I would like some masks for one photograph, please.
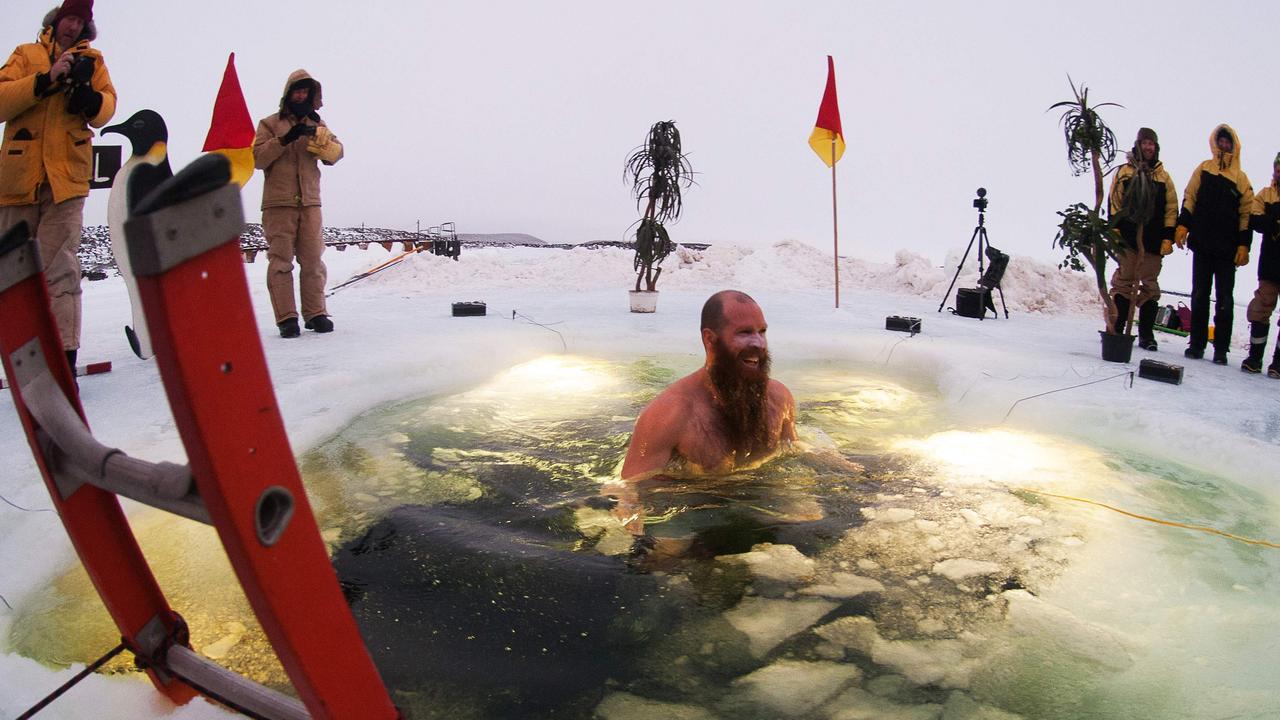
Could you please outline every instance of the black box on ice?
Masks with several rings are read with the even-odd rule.
[[[886,329],[895,331],[908,332],[914,334],[921,332],[921,319],[913,317],[891,316],[886,317]]]
[[[456,302],[452,304],[452,315],[456,317],[469,316],[486,316],[486,304],[483,302]]]
[[[981,318],[985,316],[985,307],[988,302],[990,290],[982,288],[959,288],[956,294],[956,306],[955,313],[964,317]]]
[[[1139,377],[1177,385],[1182,383],[1184,367],[1150,359],[1143,359],[1139,365]]]

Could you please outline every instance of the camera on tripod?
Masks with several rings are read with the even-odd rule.
[[[985,225],[985,211],[988,205],[986,188],[979,187],[976,192],[977,198],[972,201],[972,206],[978,210],[978,221],[964,254],[956,268],[956,272],[938,308],[940,313],[950,295],[976,241],[979,277],[978,288],[960,288],[956,294],[956,306],[953,312],[958,315],[982,319],[989,308],[994,316],[998,317],[991,295],[993,290],[999,293],[1005,318],[1008,319],[1008,310],[1005,304],[1001,282],[1009,261],[1009,256],[990,246]],[[990,269],[984,268],[984,257],[990,260]]]
[[[973,207],[978,209],[981,212],[985,211],[989,202],[986,198],[987,191],[984,187],[979,187],[976,192],[977,198],[973,200]]]

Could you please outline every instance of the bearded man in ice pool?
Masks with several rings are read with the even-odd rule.
[[[705,302],[701,316],[701,336],[706,358],[703,367],[670,385],[640,413],[621,472],[622,480],[630,482],[652,477],[675,463],[681,464],[681,474],[721,474],[760,464],[795,439],[795,401],[789,390],[780,382],[769,378],[770,359],[766,335],[767,327],[762,310],[752,298],[740,291],[727,290],[716,293]]]

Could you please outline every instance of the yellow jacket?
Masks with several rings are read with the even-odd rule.
[[[1209,138],[1212,158],[1201,163],[1193,173],[1184,191],[1182,209],[1177,224],[1189,229],[1189,245],[1193,251],[1209,249],[1225,254],[1234,254],[1236,246],[1249,244],[1249,221],[1253,203],[1253,192],[1248,177],[1240,167],[1241,145],[1235,131],[1224,123],[1214,128]],[[1233,152],[1224,153],[1217,148],[1216,137],[1220,129],[1225,129],[1233,138]]]
[[[1173,240],[1178,213],[1177,193],[1172,179],[1157,158],[1151,171],[1151,177],[1155,193],[1154,214],[1144,222],[1143,244],[1145,251],[1159,253],[1162,240]],[[1124,210],[1125,196],[1136,173],[1135,163],[1131,160],[1116,171],[1109,192],[1109,216],[1118,220],[1118,228],[1126,243],[1136,249],[1137,225],[1132,219],[1120,217]]]
[[[33,204],[42,183],[50,184],[55,202],[88,195],[92,169],[92,129],[107,125],[115,111],[117,96],[101,54],[85,38],[70,49],[78,54],[95,60],[94,72],[90,82],[93,89],[102,95],[102,104],[93,118],[67,112],[67,93],[56,91],[44,97],[37,97],[35,91],[37,75],[51,71],[52,63],[63,51],[55,45],[51,26],[41,32],[38,42],[18,45],[0,71],[0,122],[4,123],[3,142],[0,146],[0,206]]]

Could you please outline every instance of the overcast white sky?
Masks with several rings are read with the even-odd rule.
[[[978,185],[990,189],[989,234],[993,243],[1011,253],[1051,260],[1056,209],[1091,196],[1090,184],[1070,175],[1052,103],[1070,97],[1066,74],[1089,85],[1096,99],[1124,103],[1104,115],[1127,148],[1140,125],[1155,127],[1179,194],[1196,163],[1208,156],[1208,133],[1218,122],[1232,123],[1242,138],[1244,166],[1257,188],[1265,186],[1280,139],[1274,65],[1280,34],[1280,4],[1265,2],[992,2],[988,3],[714,2],[308,2],[98,0],[95,9],[101,48],[121,98],[115,122],[147,106],[168,119],[175,168],[195,158],[201,147],[227,53],[233,51],[254,120],[274,111],[287,73],[303,66],[324,83],[324,116],[345,144],[347,158],[324,175],[326,225],[410,228],[454,220],[460,232],[527,232],[554,243],[621,239],[637,213],[621,174],[624,159],[654,121],[676,119],[700,183],[687,193],[685,217],[671,229],[677,241],[761,245],[789,238],[831,247],[831,174],[806,145],[825,82],[825,55],[834,55],[847,151],[839,166],[840,253],[887,261],[900,247],[918,251],[940,264],[946,250],[965,247],[977,219],[970,202]],[[33,38],[51,0],[6,0],[0,43],[6,49]],[[1166,286],[1189,287],[1189,262],[1175,254]],[[105,223],[106,191],[94,191],[85,216],[88,224]],[[257,220],[261,174],[246,189],[246,210]]]

